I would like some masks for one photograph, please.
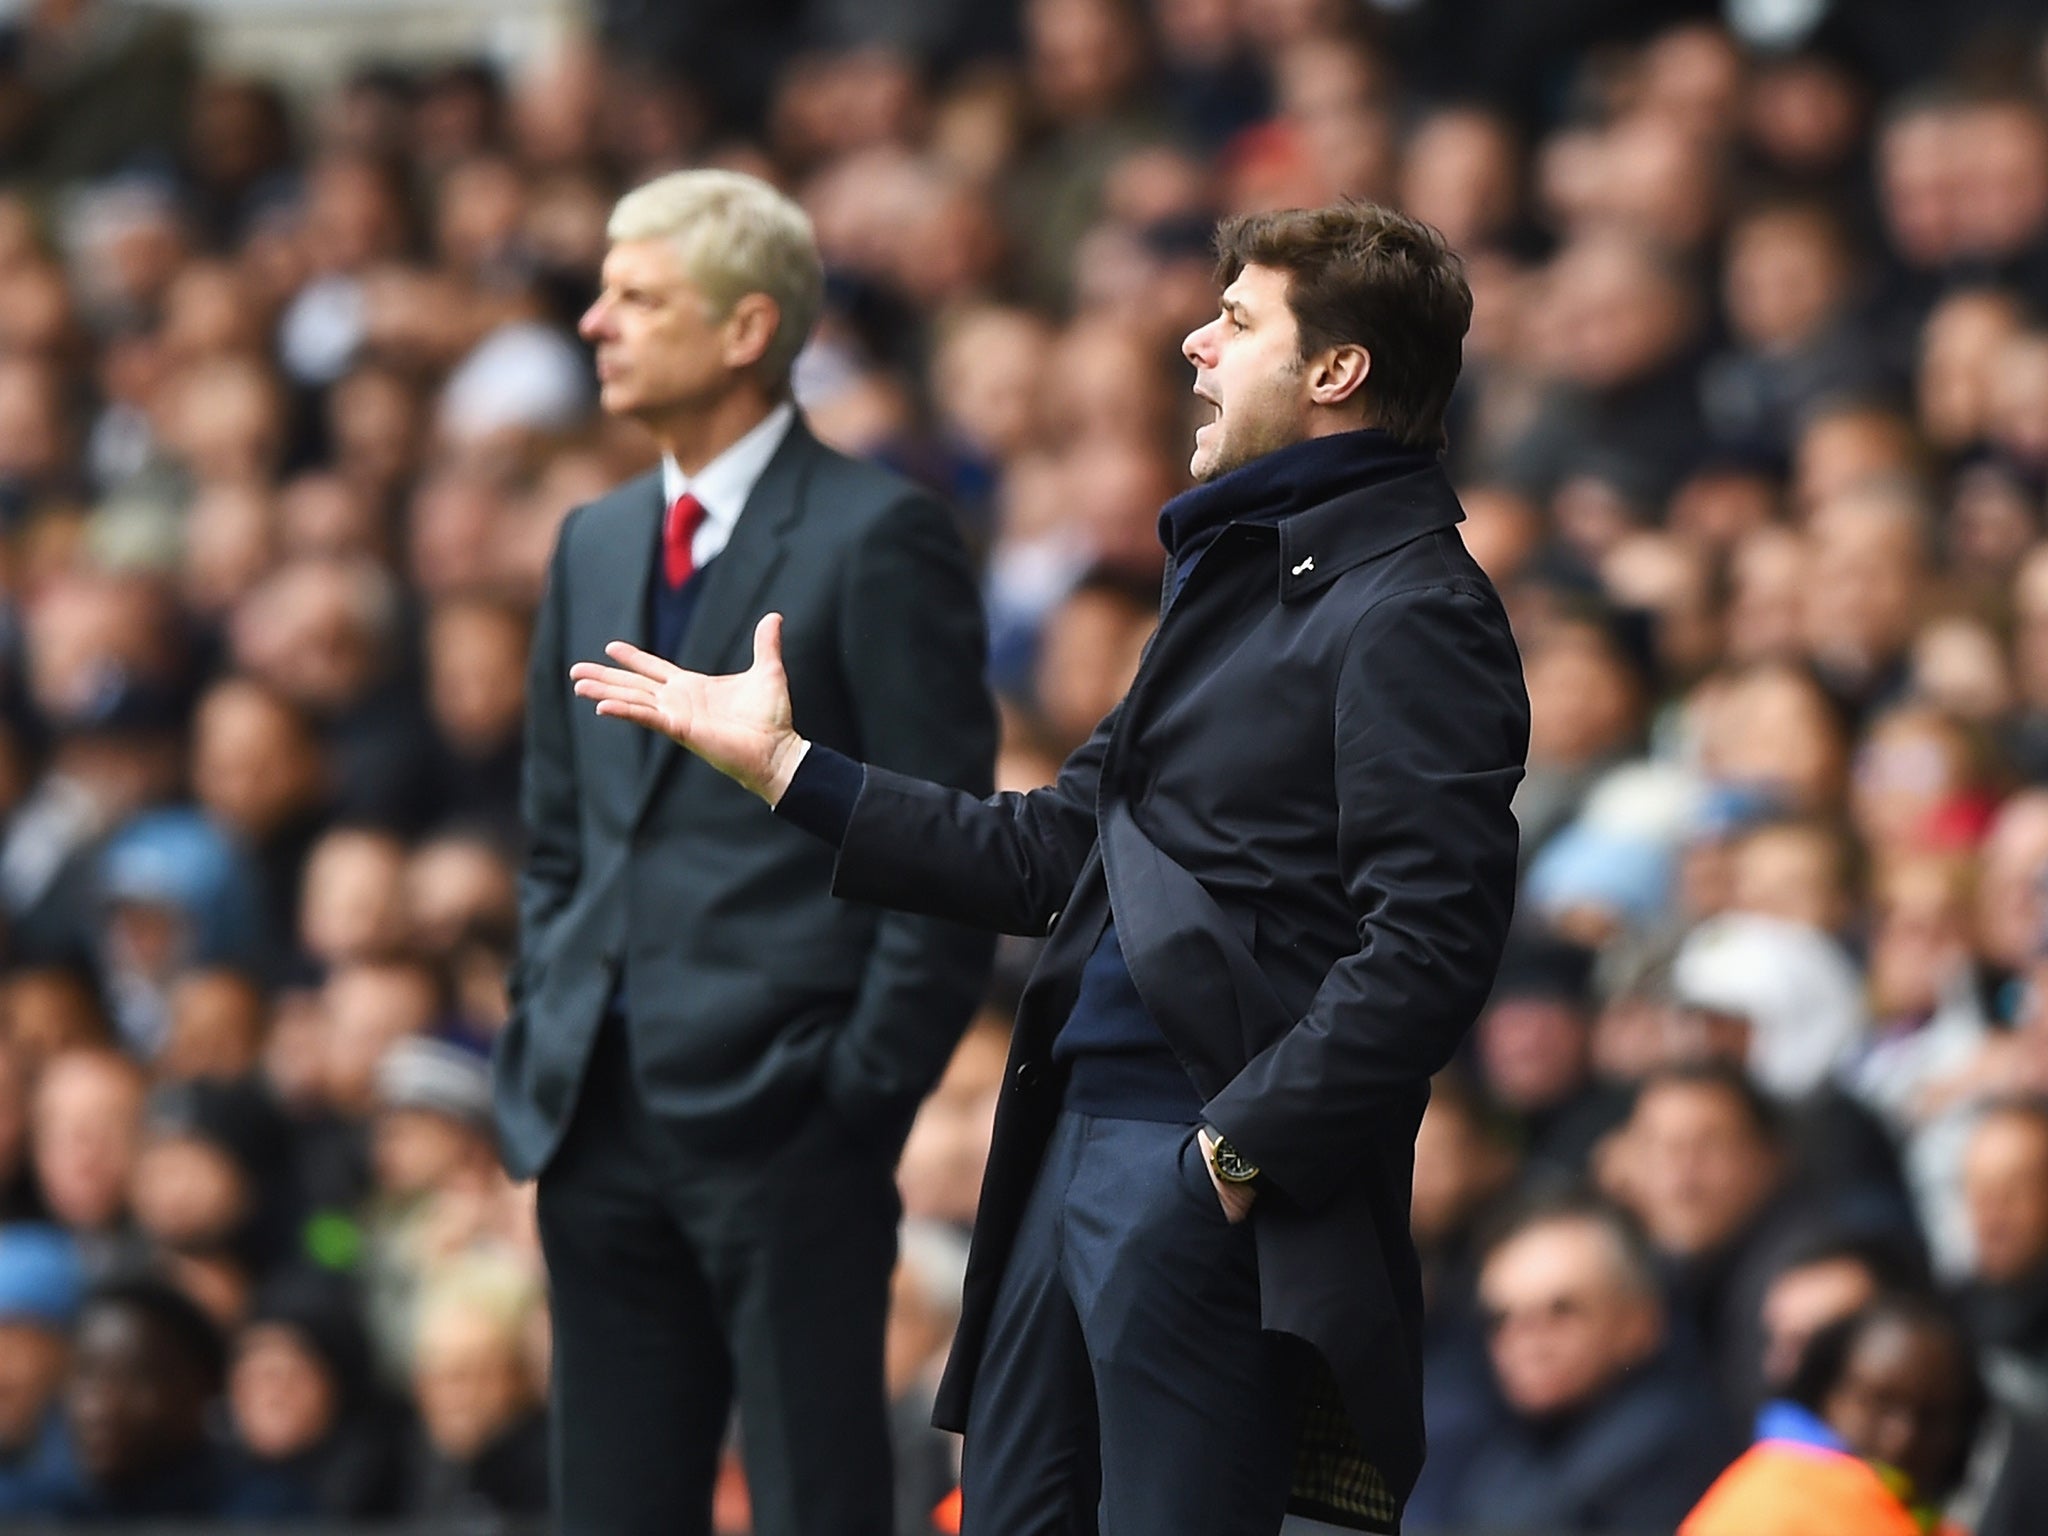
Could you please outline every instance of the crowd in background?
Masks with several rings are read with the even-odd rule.
[[[2023,6],[1857,7],[1809,32],[1736,35],[1710,6],[1179,0],[753,6],[754,33],[717,6],[611,10],[595,34],[517,66],[364,67],[312,100],[205,66],[186,18],[125,0],[34,0],[0,29],[0,1513],[133,1514],[137,1469],[174,1469],[180,1508],[255,1515],[528,1515],[544,1510],[547,1317],[531,1200],[494,1162],[487,1059],[514,940],[519,745],[528,624],[565,511],[651,463],[648,441],[599,415],[574,319],[591,295],[615,196],[667,168],[723,163],[786,185],[812,214],[829,273],[828,316],[797,366],[797,396],[821,437],[928,482],[956,509],[983,571],[1008,788],[1043,784],[1127,685],[1157,612],[1159,504],[1183,487],[1193,418],[1179,339],[1215,312],[1208,234],[1219,213],[1366,196],[1436,224],[1465,257],[1476,303],[1447,455],[1473,550],[1509,602],[1533,703],[1520,915],[1495,998],[1433,1099],[1417,1153],[1415,1224],[1430,1307],[1430,1461],[1410,1530],[1668,1531],[1743,1446],[1760,1404],[1882,1396],[1842,1320],[1887,1307],[1921,1396],[1865,1414],[1884,1456],[1978,1536],[2023,1531],[2048,1464],[2048,322],[2048,34]],[[953,1449],[921,1422],[950,1331],[1015,989],[1031,955],[1019,945],[910,1137],[889,1356],[905,1532],[950,1489]],[[736,1477],[719,1520],[746,1528]]]

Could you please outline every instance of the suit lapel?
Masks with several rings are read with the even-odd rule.
[[[608,504],[591,510],[604,515],[590,526],[578,557],[584,574],[579,581],[578,611],[605,616],[598,628],[603,640],[624,638],[645,646],[649,638],[648,598],[664,508],[658,470],[618,488]],[[607,765],[607,776],[615,782],[617,796],[631,804],[637,795],[652,733],[629,726],[616,734],[616,748],[608,746],[595,760]],[[625,725],[622,721],[597,721],[598,729]],[[573,659],[604,659],[600,654]]]
[[[762,593],[787,552],[789,535],[800,511],[815,456],[815,443],[800,418],[794,422],[752,492],[728,544],[703,572],[703,590],[679,648],[669,659],[692,671],[715,672],[742,669],[751,662],[751,630],[761,616]],[[652,734],[643,765],[634,823],[644,820],[662,782],[684,753],[665,737]],[[641,593],[648,591],[652,578],[652,538],[641,555]]]

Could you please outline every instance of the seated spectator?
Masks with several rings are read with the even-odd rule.
[[[1873,863],[1917,853],[1963,850],[1974,846],[1984,833],[1995,805],[1988,794],[1982,752],[1967,725],[1930,704],[1908,703],[1887,708],[1870,723],[1853,763],[1850,803],[1851,819]]]
[[[1625,1115],[1627,1104],[1593,1078],[1590,1053],[1590,990],[1593,954],[1582,946],[1528,931],[1511,937],[1493,993],[1474,1028],[1480,1076],[1491,1100],[1518,1121],[1519,1139],[1531,1161],[1575,1177],[1583,1169],[1594,1143]]]
[[[131,1521],[188,1519],[273,1520],[311,1512],[305,1489],[270,1472],[241,1467],[209,1436],[209,1420],[224,1388],[226,1348],[211,1318],[182,1293],[158,1280],[107,1282],[88,1296],[79,1314],[66,1410],[81,1476],[64,1512],[82,1519]]]
[[[1544,1533],[1644,1532],[1670,1528],[1734,1455],[1740,1439],[1714,1399],[1710,1382],[1667,1347],[1666,1316],[1652,1257],[1629,1221],[1601,1204],[1570,1200],[1535,1206],[1511,1221],[1486,1252],[1478,1286],[1505,1417],[1451,1476],[1456,1483],[1442,1503],[1438,1529]]]
[[[246,973],[226,968],[205,968],[186,972],[176,980],[169,994],[169,1031],[153,1066],[158,1083],[203,1081],[230,1083],[251,1077],[257,1069],[268,1026],[268,1003],[263,993]]]
[[[431,738],[420,709],[397,675],[401,634],[400,595],[388,570],[365,558],[301,557],[273,572],[244,601],[236,613],[232,648],[237,663],[278,692],[315,722],[324,745],[335,809],[343,818],[413,832],[436,814]]]
[[[449,956],[478,925],[517,921],[516,869],[502,846],[480,830],[449,831],[417,845],[407,864],[404,880],[408,935],[420,953],[436,957]]]
[[[526,1332],[542,1298],[527,1272],[503,1260],[471,1259],[454,1264],[437,1277],[420,1304],[414,1350],[413,1387],[420,1411],[421,1433],[410,1468],[404,1513],[417,1518],[451,1518],[489,1514],[540,1514],[548,1501],[546,1421],[539,1387],[526,1354]]]
[[[37,1082],[48,1063],[64,1052],[108,1043],[111,1031],[92,971],[70,964],[24,966],[0,976],[0,1015],[9,1045],[19,1056],[25,1082]]]
[[[380,1062],[398,1040],[429,1032],[441,1008],[441,988],[431,969],[405,960],[365,961],[338,966],[321,989],[317,1010],[306,1023],[308,1052],[313,1056],[311,1103],[303,1107],[299,1136],[306,1196],[311,1207],[353,1212],[367,1191],[371,1177],[368,1118],[376,1107],[376,1077]]]
[[[1826,1327],[1862,1309],[1883,1294],[1928,1293],[1930,1282],[1924,1261],[1904,1243],[1886,1238],[1854,1236],[1824,1230],[1808,1240],[1793,1244],[1765,1290],[1760,1310],[1764,1347],[1761,1369],[1764,1391],[1772,1397],[1782,1396],[1789,1388],[1810,1340]]]
[[[1823,204],[1767,201],[1742,213],[1727,239],[1724,296],[1738,348],[1709,360],[1702,374],[1702,395],[1710,432],[1730,444],[1781,455],[1789,448],[1789,433],[1806,409],[1824,398],[1865,384],[1875,367],[1866,338],[1846,323],[1854,294],[1851,254],[1845,232]]]
[[[1644,679],[1618,640],[1615,624],[1577,616],[1544,625],[1523,655],[1531,713],[1527,775],[1515,794],[1514,809],[1522,831],[1524,862],[1577,814],[1591,788],[1638,743],[1644,716]]]
[[[398,1514],[402,1490],[401,1452],[407,1416],[402,1405],[389,1400],[375,1382],[368,1342],[358,1318],[359,1300],[348,1285],[315,1273],[286,1273],[263,1290],[234,1342],[227,1392],[238,1444],[255,1464],[287,1474],[310,1489],[318,1513],[336,1520],[384,1519]]]
[[[1739,1072],[1724,1065],[1665,1068],[1645,1081],[1626,1126],[1600,1159],[1602,1185],[1641,1223],[1664,1271],[1672,1299],[1674,1329],[1712,1362],[1731,1410],[1746,1411],[1757,1399],[1759,1346],[1755,1337],[1761,1295],[1785,1248],[1811,1223],[1789,1180],[1789,1163],[1777,1112]]]
[[[383,1054],[375,1070],[375,1109],[369,1128],[372,1186],[362,1222],[366,1245],[366,1300],[370,1325],[380,1358],[391,1373],[400,1374],[410,1366],[418,1295],[434,1264],[471,1236],[456,1207],[480,1201],[505,1181],[497,1162],[489,1070],[483,1057],[463,1046],[413,1035],[396,1040]]]
[[[244,1281],[287,1254],[296,1228],[296,1177],[288,1124],[274,1102],[253,1082],[173,1084],[157,1091],[148,1105],[144,1140],[134,1170],[130,1197],[138,1226],[162,1252],[239,1272]]]
[[[168,1028],[169,990],[176,976],[192,965],[243,963],[254,958],[255,892],[234,848],[207,820],[189,811],[158,811],[134,819],[109,842],[100,860],[100,894],[104,903],[101,966],[118,1033],[126,1046],[146,1061],[160,1049]]]
[[[1788,815],[1827,815],[1840,808],[1851,746],[1841,713],[1812,670],[1791,659],[1774,657],[1759,660],[1711,690],[1711,718],[1698,721],[1703,766],[1712,780],[1754,794]],[[1804,557],[1789,576],[1798,584],[1788,597],[1801,603],[1815,578]],[[1730,621],[1740,625],[1739,607]]]
[[[444,601],[429,615],[425,637],[428,709],[441,769],[441,816],[459,816],[512,838],[519,832],[519,766],[530,624],[522,611],[506,603],[477,597]]]
[[[66,1052],[49,1063],[38,1082],[31,1117],[31,1144],[42,1203],[54,1221],[78,1239],[88,1272],[101,1275],[141,1254],[129,1215],[129,1190],[141,1139],[146,1082],[141,1071],[126,1057],[105,1048]]]
[[[1833,936],[1840,936],[1852,911],[1849,846],[1843,833],[1826,821],[1771,818],[1738,834],[1731,851],[1730,909],[1792,921]]]
[[[388,833],[361,827],[339,827],[321,836],[306,859],[297,939],[304,956],[318,967],[329,968],[387,956],[403,948],[407,935],[403,890],[406,855],[405,844]]]
[[[1757,1443],[1717,1481],[1680,1527],[1680,1536],[1926,1536],[1937,1528],[1941,1501],[1961,1482],[1973,1434],[1985,1410],[1985,1393],[1960,1326],[1924,1298],[1889,1296],[1825,1328],[1811,1341],[1784,1398],[1770,1404],[1759,1419]]]
[[[69,1439],[57,1403],[70,1356],[70,1333],[82,1288],[82,1273],[73,1243],[55,1228],[18,1223],[0,1227],[0,1520],[57,1513],[76,1476]]]
[[[1146,573],[1132,573],[1105,564],[1086,573],[1046,616],[1039,630],[1032,699],[1048,736],[1062,754],[1080,746],[1121,699],[1137,672],[1140,656],[1159,618],[1158,582]]]
[[[1868,939],[1868,994],[1872,1015],[1871,1035],[1849,1066],[1845,1081],[1851,1092],[1881,1118],[1897,1143],[1920,1225],[1941,1273],[1955,1275],[1968,1262],[1969,1238],[1961,1191],[1963,1156],[1977,1108],[1970,1095],[1945,1096],[1943,1086],[1971,1070],[1995,1035],[1985,1014],[1970,951],[1970,863],[1957,857],[1923,853],[1892,860],[1878,871],[1874,882],[1874,923]]]
[[[1752,913],[1728,913],[1700,924],[1685,938],[1672,962],[1675,1008],[1667,1058],[1679,1061],[1718,1061],[1742,1069],[1776,1104],[1799,1174],[1814,1194],[1869,1224],[1909,1224],[1911,1217],[1897,1155],[1880,1122],[1842,1087],[1839,1073],[1867,1029],[1862,980],[1842,947],[1818,929]]]
[[[237,677],[218,682],[201,699],[194,714],[190,769],[194,795],[213,823],[234,837],[251,866],[262,930],[259,953],[264,975],[275,980],[285,974],[298,932],[298,911],[306,859],[324,824],[329,797],[328,768],[308,717],[277,691],[254,679]]]
[[[1999,1395],[2034,1412],[2048,1414],[2048,1101],[2015,1099],[1999,1103],[1984,1114],[1969,1139],[1961,1188],[1974,1255],[1969,1271],[1957,1294],[1958,1305],[1984,1358],[1986,1375]]]

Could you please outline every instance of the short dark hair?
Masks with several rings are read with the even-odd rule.
[[[1472,298],[1461,261],[1436,229],[1377,204],[1349,198],[1331,206],[1237,215],[1224,220],[1217,229],[1218,281],[1226,286],[1249,264],[1280,270],[1288,276],[1288,303],[1299,328],[1303,360],[1328,347],[1348,343],[1364,347],[1374,362],[1363,387],[1373,425],[1411,446],[1441,449],[1446,445],[1444,419],[1461,364],[1462,342],[1471,321]]]
[[[1551,1226],[1582,1225],[1597,1229],[1610,1242],[1620,1276],[1631,1290],[1661,1300],[1663,1292],[1656,1253],[1638,1221],[1626,1210],[1578,1183],[1535,1186],[1495,1213],[1478,1234],[1478,1249],[1482,1269],[1504,1246],[1528,1233]]]
[[[1896,1292],[1883,1294],[1858,1311],[1824,1326],[1808,1341],[1784,1396],[1819,1416],[1847,1370],[1849,1360],[1865,1335],[1878,1326],[1890,1324],[1938,1334],[1948,1343],[1957,1366],[1962,1396],[1956,1465],[1948,1469],[1948,1481],[1960,1476],[1980,1423],[1992,1404],[1967,1327],[1950,1303],[1932,1293]]]
[[[1875,1291],[1888,1295],[1934,1295],[1934,1285],[1926,1257],[1914,1237],[1891,1231],[1855,1231],[1837,1227],[1823,1227],[1791,1242],[1779,1257],[1772,1274],[1773,1281],[1796,1271],[1837,1263],[1857,1264],[1873,1279]]]
[[[81,1304],[80,1317],[103,1310],[125,1310],[139,1315],[158,1331],[186,1361],[200,1389],[209,1397],[218,1394],[224,1385],[228,1362],[227,1345],[219,1327],[196,1301],[168,1281],[151,1274],[129,1274],[110,1279],[96,1286]]]
[[[1781,1150],[1788,1136],[1784,1116],[1751,1077],[1740,1067],[1720,1061],[1690,1061],[1662,1066],[1652,1071],[1639,1085],[1636,1095],[1637,1102],[1663,1086],[1705,1088],[1721,1092],[1741,1110],[1759,1140]]]

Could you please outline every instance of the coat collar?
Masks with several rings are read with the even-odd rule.
[[[1412,473],[1343,494],[1278,521],[1279,596],[1282,602],[1296,601],[1310,595],[1346,571],[1413,540],[1461,522],[1465,515],[1440,464],[1431,464]]]

